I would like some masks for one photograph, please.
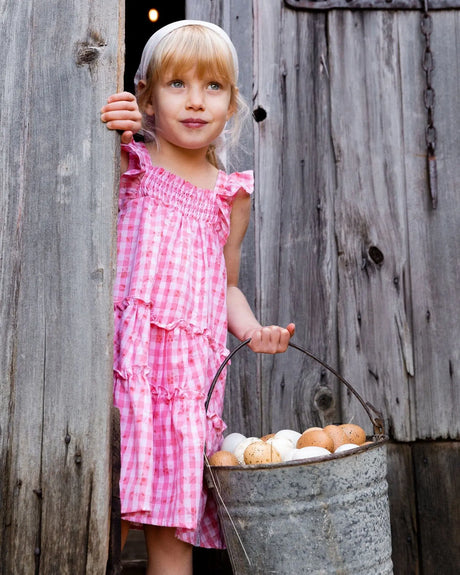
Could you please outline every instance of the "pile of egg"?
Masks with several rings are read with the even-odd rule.
[[[367,443],[365,431],[359,425],[351,424],[329,425],[323,428],[317,427],[310,427],[302,433],[288,429],[284,429],[272,434],[261,437],[246,437],[239,433],[231,433],[225,437],[220,450],[214,453],[209,459],[210,465],[219,466],[249,465],[286,462],[328,456],[357,448]]]

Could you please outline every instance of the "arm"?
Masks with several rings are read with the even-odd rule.
[[[140,130],[142,117],[138,107],[137,101],[134,95],[128,92],[122,92],[109,96],[107,103],[101,110],[101,121],[105,123],[108,129],[122,131],[121,138],[122,143],[130,143],[134,134]]]
[[[262,326],[255,317],[244,295],[238,287],[241,247],[242,242],[248,226],[250,214],[250,197],[245,194],[241,194],[236,197],[232,208],[230,234],[224,249],[224,253],[227,270],[227,300],[228,330],[235,336],[242,341],[251,337],[249,347],[256,352],[273,353],[284,352],[287,348],[290,338],[294,334],[295,326],[291,323],[285,328],[278,326]]]

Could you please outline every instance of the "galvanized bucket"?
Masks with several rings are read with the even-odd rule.
[[[292,343],[290,345],[312,357],[337,376],[359,400],[368,414],[374,426],[374,441],[353,451],[310,460],[242,467],[232,466],[210,466],[205,455],[205,477],[207,485],[216,501],[220,520],[234,575],[391,575],[393,571],[391,557],[391,537],[387,481],[386,442],[381,414],[372,406],[364,401],[346,380],[312,353]],[[206,403],[207,408],[217,378],[231,357],[250,340],[238,346],[223,362],[211,386]]]

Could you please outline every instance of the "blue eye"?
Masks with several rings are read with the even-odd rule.
[[[181,80],[174,80],[170,82],[169,85],[174,88],[180,88],[184,86],[184,82]]]
[[[211,90],[220,90],[222,87],[220,83],[216,82],[211,82],[208,84],[208,88]]]

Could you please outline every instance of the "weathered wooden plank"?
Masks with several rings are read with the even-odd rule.
[[[331,75],[334,140],[338,157],[339,186],[336,204],[339,257],[340,322],[339,326],[342,370],[362,385],[368,399],[385,410],[393,436],[404,441],[420,437],[457,437],[459,423],[454,414],[459,399],[457,367],[459,354],[458,329],[453,311],[458,308],[458,268],[455,254],[460,243],[458,217],[454,202],[459,167],[453,156],[458,148],[458,81],[448,62],[459,64],[452,39],[458,14],[452,18],[440,12],[432,16],[438,37],[433,36],[432,49],[447,61],[438,73],[440,90],[445,96],[436,105],[446,153],[442,158],[439,178],[444,204],[432,213],[427,192],[424,141],[426,113],[423,103],[424,76],[421,64],[423,53],[419,14],[346,13],[330,13]]]
[[[417,442],[412,448],[414,467],[415,482],[417,489],[417,510],[421,560],[423,573],[437,573],[445,575],[456,575],[459,569],[460,561],[460,547],[457,543],[460,539],[460,442]]]
[[[259,274],[258,295],[259,309],[263,322],[284,324],[295,320],[297,327],[295,341],[309,348],[332,365],[336,364],[335,253],[332,211],[335,180],[333,154],[330,138],[330,126],[327,35],[325,16],[291,11],[279,3],[254,2],[255,28],[255,107],[265,111],[267,117],[255,127],[256,168],[259,197],[256,204],[257,269]],[[263,357],[261,375],[264,392],[262,410],[265,431],[271,431],[286,427],[301,430],[311,425],[341,420],[334,398],[337,382],[319,366],[297,352],[290,351],[283,357]]]
[[[111,293],[113,266],[115,163],[118,153],[116,137],[109,134],[98,120],[98,112],[108,93],[115,91],[119,64],[118,25],[123,13],[118,3],[92,2],[58,12],[54,4],[42,1],[5,5],[1,22],[1,37],[8,49],[3,51],[2,78],[0,92],[2,159],[0,195],[2,208],[1,232],[2,360],[2,383],[0,387],[2,471],[1,480],[1,564],[6,574],[104,573],[107,559],[110,492],[110,416],[112,369]]]
[[[121,560],[121,510],[120,487],[121,456],[120,443],[121,438],[120,419],[120,410],[114,406],[112,408],[111,449],[111,495],[110,518],[110,528],[109,555],[107,564],[106,575],[120,575],[122,569]]]
[[[416,486],[414,479],[412,453],[410,444],[398,443],[389,443],[387,450],[388,478],[388,485],[392,539],[392,556],[395,575],[419,575],[420,569],[419,548],[417,534],[417,514],[416,503],[417,499]]]
[[[410,309],[410,286],[406,208],[405,158],[401,152],[404,145],[404,136],[400,95],[405,86],[400,77],[399,51],[404,49],[404,43],[399,34],[398,15],[379,12],[332,12],[329,17],[329,33],[331,88],[332,132],[336,156],[337,178],[337,192],[335,202],[335,227],[337,234],[339,289],[339,338],[341,370],[358,388],[366,399],[383,411],[393,436],[399,439],[411,439],[415,436],[413,405],[412,378],[414,374]],[[344,397],[347,419],[366,425],[366,418]],[[414,26],[417,15],[411,15]]]
[[[460,14],[459,10],[432,14],[433,28],[431,44],[435,67],[432,76],[432,83],[435,93],[434,123],[437,130],[438,206],[433,211],[427,185],[425,130],[428,115],[423,102],[424,74],[421,64],[425,45],[417,33],[420,17],[411,18],[412,50],[408,39],[405,43],[406,49],[401,51],[401,75],[405,80],[402,92],[405,167],[407,184],[407,207],[412,319],[413,325],[415,378],[413,383],[416,429],[417,438],[460,438],[460,419],[457,414],[460,403],[459,367],[460,363],[460,325],[458,321],[460,302],[458,253],[460,248],[460,213],[458,206],[460,175],[460,113],[459,46]],[[399,19],[400,37],[408,36],[408,17]]]
[[[226,30],[235,45],[239,58],[239,83],[240,91],[247,104],[250,112],[252,110],[253,62],[253,23],[251,3],[243,0],[211,2],[203,0],[198,2],[187,2],[186,13],[188,18],[215,22]],[[230,431],[237,431],[249,435],[262,435],[262,424],[260,414],[260,393],[258,371],[259,360],[250,350],[242,350],[233,360],[228,372],[224,412],[224,419],[227,423]],[[255,218],[252,218],[243,244],[240,275],[240,286],[254,311],[258,315],[258,303],[256,295],[256,285],[257,277],[254,263],[256,255]],[[250,115],[243,126],[239,148],[228,153],[224,159],[228,170],[239,171],[253,168],[253,121]],[[228,343],[231,349],[239,343],[231,336]],[[256,188],[255,197],[260,192]]]

